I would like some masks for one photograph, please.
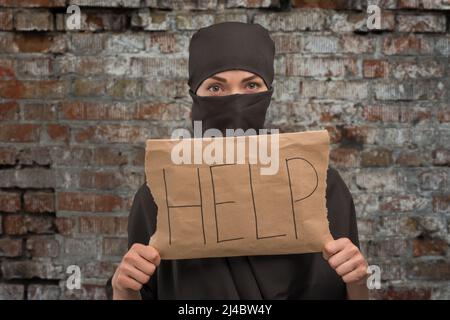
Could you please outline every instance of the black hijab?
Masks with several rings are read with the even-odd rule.
[[[142,299],[346,299],[346,285],[323,258],[321,253],[303,254],[252,256],[174,260],[163,260],[150,280],[141,290]],[[262,77],[270,90],[273,78],[273,62],[274,46],[266,30],[261,25],[232,22],[227,22],[201,29],[193,36],[190,47],[189,78],[190,94],[193,98],[193,120],[202,120],[207,123],[206,128],[234,128],[239,125],[255,128],[262,127],[265,114],[270,101],[271,90],[262,94],[254,94],[217,97],[198,97],[195,92],[202,81],[215,73],[233,68],[248,70]],[[334,238],[349,237],[355,245],[359,246],[354,204],[350,193],[336,169],[329,168],[327,174],[326,202],[331,232]],[[148,244],[150,237],[156,230],[157,207],[148,186],[144,183],[137,192],[134,198],[128,221],[128,247],[135,243]],[[252,113],[256,120],[251,119]]]
[[[263,128],[267,110],[269,106],[273,92],[272,84],[274,75],[274,62],[275,46],[267,30],[258,24],[251,24],[239,22],[224,22],[200,29],[194,34],[189,45],[189,93],[193,100],[192,115],[192,121],[202,121],[203,132],[208,129],[215,128],[224,133],[226,129],[253,129],[257,130]],[[264,81],[268,89],[267,91],[248,94],[235,94],[224,96],[199,96],[195,93],[203,81],[217,73],[237,69],[251,72],[261,77]]]

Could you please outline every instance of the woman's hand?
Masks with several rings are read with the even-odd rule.
[[[322,252],[324,259],[328,261],[329,265],[331,266],[347,285],[348,297],[350,299],[366,299],[368,296],[368,291],[366,283],[368,273],[367,269],[368,265],[364,257],[357,246],[352,243],[350,239],[346,238],[341,238],[339,239],[330,241],[325,244]]]
[[[153,246],[135,243],[124,256],[119,266],[118,266],[112,279],[113,297],[114,300],[126,300],[141,299],[139,291],[150,279],[159,264],[161,260],[158,252]]]

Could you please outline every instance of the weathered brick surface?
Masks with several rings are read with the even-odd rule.
[[[369,1],[382,8],[381,31],[367,29],[366,1],[330,0],[214,0],[210,1],[110,0],[0,0],[0,299],[105,299],[105,280],[112,275],[127,247],[127,216],[135,192],[144,181],[144,143],[147,138],[168,137],[174,128],[190,126],[190,99],[187,93],[188,46],[191,35],[200,27],[224,21],[255,22],[267,27],[276,44],[274,96],[266,125],[286,131],[326,128],[330,133],[332,145],[330,161],[338,169],[354,196],[362,249],[370,263],[381,267],[382,289],[370,291],[374,299],[450,299],[450,219],[449,167],[450,163],[450,45],[449,22],[450,2],[438,0]],[[81,30],[67,31],[65,10],[70,3],[81,6]],[[71,265],[81,266],[82,290],[68,290],[66,268]]]

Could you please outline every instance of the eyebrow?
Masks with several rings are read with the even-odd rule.
[[[226,79],[218,76],[212,76],[211,79],[214,79],[218,81],[226,83],[227,81]],[[259,77],[256,75],[254,75],[243,79],[241,82],[245,82],[253,79]]]

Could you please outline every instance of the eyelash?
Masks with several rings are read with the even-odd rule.
[[[207,90],[209,91],[212,88],[216,86],[221,87],[221,85],[219,84],[210,84],[212,85],[208,86]],[[259,83],[255,82],[250,82],[246,85],[253,84],[257,85],[256,86],[256,88],[260,88],[262,86]]]

